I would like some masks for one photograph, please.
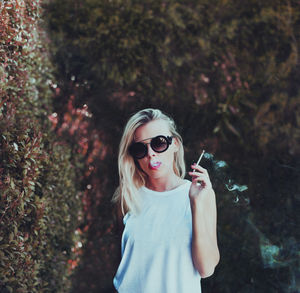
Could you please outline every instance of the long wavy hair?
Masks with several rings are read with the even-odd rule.
[[[146,108],[148,109],[141,110],[132,116],[128,121],[126,125],[120,142],[118,158],[119,180],[119,186],[113,196],[112,201],[120,204],[123,215],[129,212],[137,215],[140,210],[140,200],[138,196],[138,190],[140,187],[145,185],[147,175],[144,173],[129,153],[129,148],[134,139],[134,135],[137,128],[151,121],[160,119],[167,122],[170,131],[172,135],[178,142],[179,147],[177,152],[174,155],[174,164],[173,166],[175,174],[182,178],[184,178],[186,170],[185,169],[184,152],[182,138],[176,129],[176,126],[173,119],[168,116],[158,109]]]

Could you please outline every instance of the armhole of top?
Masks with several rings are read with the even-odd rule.
[[[128,212],[124,215],[123,220],[123,224],[126,225],[126,223],[129,217],[129,212]]]

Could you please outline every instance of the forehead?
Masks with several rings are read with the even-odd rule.
[[[140,141],[153,137],[160,135],[164,135],[166,136],[171,135],[168,124],[166,121],[159,119],[161,120],[155,120],[148,122],[148,123],[137,128],[134,135],[134,141]]]

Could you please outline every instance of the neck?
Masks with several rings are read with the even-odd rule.
[[[183,184],[184,180],[176,175],[177,174],[173,173],[172,176],[165,177],[155,178],[148,177],[148,179],[146,183],[146,187],[152,190],[161,192],[171,190],[177,187],[182,184]]]

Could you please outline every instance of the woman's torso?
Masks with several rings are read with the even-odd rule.
[[[200,276],[193,266],[191,252],[192,230],[192,219],[188,193],[191,181],[185,180],[184,184],[172,190],[163,192],[157,192],[143,187],[139,190],[142,201],[142,207],[139,215],[125,214],[124,221],[125,226],[122,237],[122,259],[114,280],[114,284],[119,293],[201,293]]]

